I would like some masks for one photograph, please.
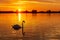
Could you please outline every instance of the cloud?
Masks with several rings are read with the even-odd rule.
[[[0,0],[0,4],[3,3],[1,4],[6,4],[13,3],[19,1],[31,1],[29,2],[33,1],[42,2],[54,3],[60,3],[60,0]]]
[[[0,4],[3,3],[1,4],[6,4],[9,3],[7,4],[18,1],[16,0],[0,0]]]
[[[58,3],[60,2],[60,0],[33,0],[34,1],[45,2],[55,3],[53,2]],[[31,1],[32,1],[32,0],[28,0]]]

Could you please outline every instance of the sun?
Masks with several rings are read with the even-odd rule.
[[[20,9],[17,9],[16,12],[19,13],[23,10]]]
[[[23,10],[19,9],[18,9],[19,12]]]

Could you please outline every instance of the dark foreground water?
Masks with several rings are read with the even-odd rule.
[[[8,13],[2,14],[1,12],[0,17],[0,40],[60,40],[60,14],[59,13],[55,14],[46,14],[48,13],[44,14],[40,13],[34,14],[30,13],[26,14],[28,13],[17,13],[19,14],[13,13]],[[16,31],[11,27],[15,24],[19,24],[18,25],[22,26],[22,21],[24,20],[25,21],[24,26],[24,30],[25,34],[23,38],[22,31],[21,30],[23,29],[21,29],[17,31]]]

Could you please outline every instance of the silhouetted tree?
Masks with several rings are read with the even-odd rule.
[[[32,10],[32,13],[37,13],[37,10]]]
[[[51,13],[51,10],[46,11],[49,13]]]

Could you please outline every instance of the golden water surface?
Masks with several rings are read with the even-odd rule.
[[[15,13],[1,13],[0,16],[0,40],[60,40],[60,14],[59,13],[55,14],[56,13],[48,14],[47,13],[45,14],[39,13],[35,14],[29,13],[17,13],[19,14]],[[22,34],[22,29],[18,30],[17,31],[12,28],[13,25],[17,24],[21,26],[22,28],[22,22],[24,19],[25,23],[23,24],[24,28],[25,36],[24,34],[24,38]]]

